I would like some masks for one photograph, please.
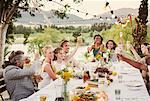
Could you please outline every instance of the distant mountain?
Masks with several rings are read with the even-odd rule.
[[[96,23],[100,23],[108,21],[108,20],[104,19],[104,20],[94,18],[90,19],[84,19],[75,15],[71,14],[67,14],[67,16],[68,18],[61,19],[56,16],[53,16],[55,15],[51,12],[36,12],[34,18],[33,16],[29,16],[31,15],[27,12],[21,12],[22,16],[21,18],[17,19],[16,25],[17,24],[31,25],[35,25],[42,24],[40,25],[49,24],[64,26],[68,25],[67,26],[71,25],[76,26],[88,25],[89,26]],[[108,22],[112,23],[112,21],[110,21]]]
[[[130,14],[133,14],[134,16],[138,16],[138,11],[139,11],[137,7],[137,9],[129,8],[120,8],[122,9],[113,10],[115,15],[119,17],[126,17]],[[111,17],[111,13],[109,12],[104,13],[97,16],[100,17],[100,16],[104,18],[107,18],[105,17],[110,18]],[[148,11],[148,20],[150,17],[150,8]]]
[[[44,12],[38,12],[34,13],[35,15],[36,16],[32,16],[27,12],[21,12],[22,16],[21,18],[18,18],[16,23],[27,24],[48,24],[46,23],[53,24],[57,24],[61,23],[62,24],[68,22],[78,21],[83,20],[83,19],[75,15],[71,14],[67,14],[67,16],[68,18],[61,19],[56,16],[51,12],[47,12],[43,11]]]
[[[133,14],[135,16],[139,15],[138,14],[138,9],[126,8],[120,8],[122,9],[113,10],[115,15],[119,17],[125,17],[129,15],[127,14]],[[101,17],[100,16],[104,18],[107,18],[105,17],[110,18],[111,17],[111,13],[109,12],[104,13],[97,16]]]
[[[17,19],[17,22],[16,23],[29,25],[34,24],[42,24],[42,25],[50,23],[48,24],[51,24],[64,26],[73,25],[91,25],[95,23],[100,23],[104,22],[113,23],[116,21],[113,19],[106,20],[105,18],[108,17],[106,18],[111,18],[111,16],[110,12],[102,13],[104,14],[99,14],[96,18],[88,19],[84,19],[73,14],[67,14],[68,18],[67,20],[67,18],[61,19],[56,16],[51,12],[48,12],[44,11],[42,12],[36,12],[34,17],[30,16],[31,15],[27,12],[21,12],[22,16],[22,18]],[[138,14],[138,9],[126,8],[122,8],[120,9],[114,10],[114,14],[119,17],[125,17],[129,14],[134,14],[132,15],[137,16]],[[150,22],[150,8],[148,12],[149,13],[148,16],[149,14],[148,18]],[[100,18],[100,17],[104,18],[103,20],[98,18]],[[49,20],[46,20],[47,19]]]

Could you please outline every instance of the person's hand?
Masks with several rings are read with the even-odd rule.
[[[120,54],[124,51],[123,50],[121,46],[117,46],[119,47],[116,47],[115,52],[116,54]]]
[[[90,49],[91,50],[89,46],[87,49],[88,53],[90,53]]]
[[[124,56],[121,54],[117,54],[118,59],[120,60],[124,60]]]
[[[35,53],[34,60],[39,60],[40,59],[40,55],[37,51],[37,53]]]
[[[30,61],[29,57],[25,56],[27,57],[24,57],[24,64],[30,64],[31,61]]]
[[[39,75],[34,75],[35,80],[38,82],[39,82],[44,79]]]

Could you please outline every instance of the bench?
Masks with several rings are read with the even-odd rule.
[[[6,86],[4,80],[4,78],[2,77],[0,77],[0,96],[2,100],[3,101],[4,101],[4,99],[1,93],[4,93],[2,92],[6,91]]]

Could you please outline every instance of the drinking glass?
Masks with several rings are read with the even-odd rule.
[[[121,91],[120,89],[115,89],[115,96],[116,100],[120,100],[121,98],[120,99]]]
[[[118,75],[118,83],[122,83],[122,77],[123,79],[122,75]]]

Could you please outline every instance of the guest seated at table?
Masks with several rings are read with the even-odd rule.
[[[9,64],[10,66],[10,60],[16,55],[20,55],[24,54],[24,52],[19,50],[18,51],[14,52],[16,51],[12,51],[9,56],[8,59],[8,61],[4,61],[4,65],[3,63],[2,67],[4,70]],[[24,62],[25,62],[25,61],[24,60]]]
[[[75,59],[73,57],[77,51],[79,47],[82,43],[81,39],[77,38],[77,41],[75,49],[71,52],[70,53],[69,55],[70,48],[69,41],[67,40],[62,40],[61,44],[60,45],[61,48],[63,49],[65,57],[64,59],[68,61],[68,64],[72,63],[74,65],[72,66],[79,67],[79,63],[80,65],[79,61],[78,61]]]
[[[134,48],[130,43],[129,48],[131,50],[134,55],[135,59],[140,62],[145,63],[145,61],[146,63],[145,58],[150,57],[150,47],[148,43],[143,43],[142,45],[141,43],[141,48],[142,54],[145,56],[142,58],[140,57]]]
[[[61,70],[65,67],[66,67],[66,62],[67,62],[65,58],[63,49],[60,47],[59,47],[55,49],[54,52],[54,64],[53,64],[57,72]]]
[[[60,46],[64,51],[64,53],[65,55],[69,53],[70,47],[69,41],[67,40],[62,40],[60,44]]]
[[[150,48],[148,43],[143,43],[142,45],[141,43],[141,48],[142,54],[145,56],[141,58],[131,44],[129,44],[128,48],[130,49],[134,56],[135,60],[144,64],[150,65],[150,63],[146,63],[146,61],[149,57],[150,59]]]
[[[102,42],[103,42],[103,38],[98,34],[99,35],[95,35],[94,38],[95,41],[94,44],[90,47],[88,49],[89,54],[93,49],[93,54],[95,58],[96,56],[96,55],[102,52],[103,52],[104,48],[104,46]]]
[[[112,40],[108,40],[106,43],[106,48],[109,52],[110,51],[111,54],[110,55],[111,60],[113,61],[117,61],[117,57],[115,53],[115,48],[116,50],[117,44]]]
[[[129,45],[130,50],[131,50],[134,55],[135,59],[137,63],[136,63],[132,61],[130,60],[132,59],[128,60],[130,59],[123,57],[125,56],[118,56],[122,58],[120,59],[127,62],[130,64],[135,67],[140,69],[141,71],[142,69],[142,75],[144,79],[146,85],[148,89],[150,89],[150,85],[148,73],[148,66],[146,65],[150,65],[150,55],[149,50],[150,52],[149,44],[148,43],[144,43],[142,44],[141,45],[141,50],[144,56],[145,57],[141,58],[133,47],[132,45]]]
[[[91,47],[88,47],[88,52],[90,53],[93,49],[93,56],[96,57],[96,55],[102,52],[103,52],[104,48],[104,46],[102,42],[103,42],[103,38],[98,34],[99,35],[95,35],[94,38],[95,42],[94,43]]]
[[[128,63],[134,67],[140,69],[140,70],[144,70],[144,71],[148,72],[148,66],[147,65],[137,61],[130,59],[127,57],[121,54],[117,54],[117,55],[119,59],[120,60],[124,61]]]
[[[9,59],[10,60],[6,62],[4,62],[8,64],[4,64],[3,67],[5,68],[3,74],[6,85],[6,88],[10,96],[11,100],[12,101],[19,101],[19,100],[27,97],[34,93],[34,87],[31,77],[35,72],[37,64],[34,64],[30,67],[32,68],[24,69],[23,68],[25,58],[24,53],[25,52],[20,51],[16,51],[15,53],[14,51],[10,54]]]
[[[42,75],[43,80],[39,82],[38,87],[40,89],[51,83],[52,81],[57,79],[56,76],[55,71],[53,67],[52,62],[54,55],[52,46],[48,45],[47,45],[42,49],[44,54],[45,58],[42,64],[42,68],[41,68],[43,72],[42,71],[41,77]]]
[[[148,69],[148,65],[150,64],[150,57],[147,57],[145,58],[146,64],[144,64],[140,62],[130,59],[129,58],[124,56],[121,54],[117,54],[117,55],[119,59],[124,61],[128,63],[134,67],[146,72],[146,76],[143,77],[144,79],[145,84],[147,89],[150,95],[150,86],[149,77],[147,73],[148,72],[150,72]],[[142,74],[142,76],[143,76],[143,75]]]
[[[114,52],[117,46],[117,44],[112,40],[108,40],[106,43],[106,48],[109,49],[109,50]]]

